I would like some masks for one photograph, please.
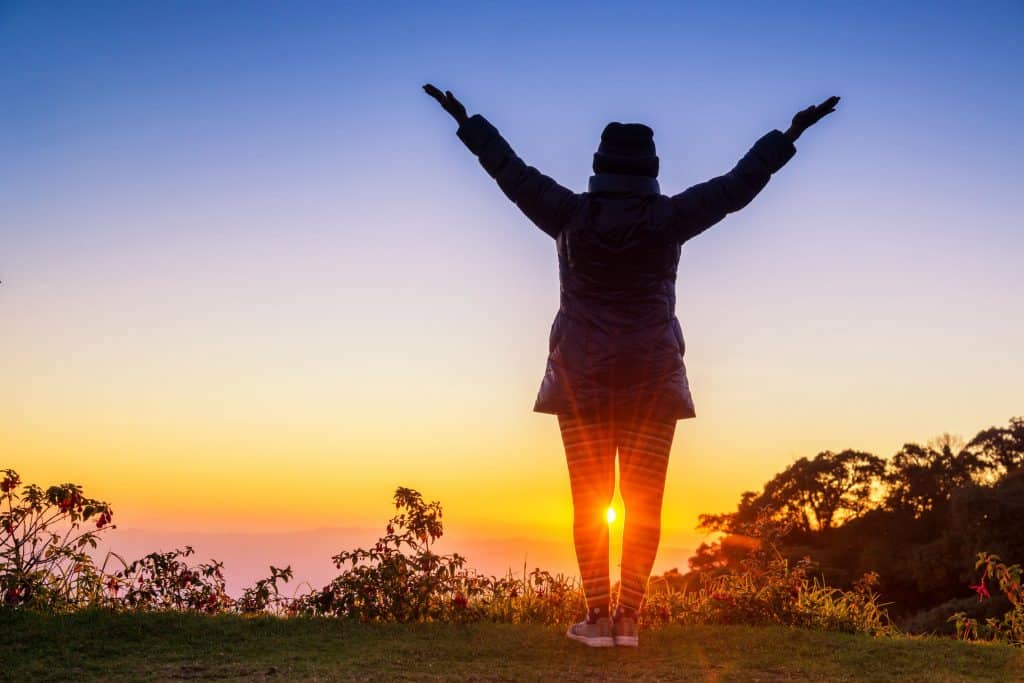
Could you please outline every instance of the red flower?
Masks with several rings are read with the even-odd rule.
[[[111,513],[104,511],[99,517],[96,522],[96,528],[101,529],[105,526],[111,522]]]
[[[453,597],[453,602],[456,607],[460,609],[464,609],[467,605],[467,599],[462,593],[458,593]]]
[[[979,596],[979,601],[985,598],[990,598],[991,596],[989,591],[983,578],[978,585],[970,585],[969,587],[975,591]]]

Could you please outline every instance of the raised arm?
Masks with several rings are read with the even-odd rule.
[[[795,153],[794,141],[809,127],[834,110],[840,98],[832,96],[818,105],[813,105],[797,113],[793,118],[790,128],[784,133],[774,130],[761,137],[730,172],[694,186],[671,198],[675,216],[673,227],[676,239],[680,244],[697,235],[721,220],[728,214],[737,211],[747,205],[767,184],[772,174],[779,170]]]
[[[565,188],[518,157],[497,130],[481,115],[468,116],[464,106],[448,91],[442,92],[431,84],[423,85],[424,91],[438,101],[441,105],[459,124],[457,135],[472,153],[477,156],[481,165],[497,183],[506,196],[515,203],[530,220],[551,237],[556,238],[580,201],[580,196]]]

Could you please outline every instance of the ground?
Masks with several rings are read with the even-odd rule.
[[[967,643],[935,638],[881,638],[776,627],[716,626],[666,628],[642,633],[641,648],[591,649],[563,638],[561,629],[536,625],[474,624],[365,625],[324,619],[285,619],[157,613],[115,614],[95,612],[53,616],[0,609],[0,680],[158,680],[207,678],[257,680],[548,680],[817,681],[1024,681],[1024,650],[1003,645]]]

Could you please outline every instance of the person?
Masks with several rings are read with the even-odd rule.
[[[464,105],[449,92],[429,84],[422,86],[458,123],[457,135],[508,198],[556,243],[560,281],[560,306],[550,329],[547,364],[533,410],[557,415],[567,462],[574,513],[573,536],[588,612],[585,619],[569,628],[567,637],[593,647],[638,646],[637,618],[660,540],[660,519],[666,471],[677,420],[696,417],[684,363],[685,342],[675,310],[675,282],[682,245],[750,202],[795,153],[794,143],[804,131],[834,110],[840,98],[830,97],[795,114],[787,131],[772,130],[759,139],[730,172],[669,196],[661,194],[658,181],[659,161],[650,127],[636,123],[609,122],[601,135],[587,192],[575,193],[521,160],[494,126],[480,114],[468,115]],[[616,451],[624,509],[621,579],[616,611],[612,615],[606,513],[614,492]]]

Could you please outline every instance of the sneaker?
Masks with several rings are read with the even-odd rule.
[[[638,634],[636,622],[635,613],[629,612],[622,610],[617,610],[613,623],[612,631],[614,645],[619,646],[638,647]]]
[[[613,626],[612,621],[608,616],[599,616],[600,612],[594,608],[588,618],[571,626],[566,633],[568,638],[585,644],[591,647],[611,647],[615,645],[612,633]]]

